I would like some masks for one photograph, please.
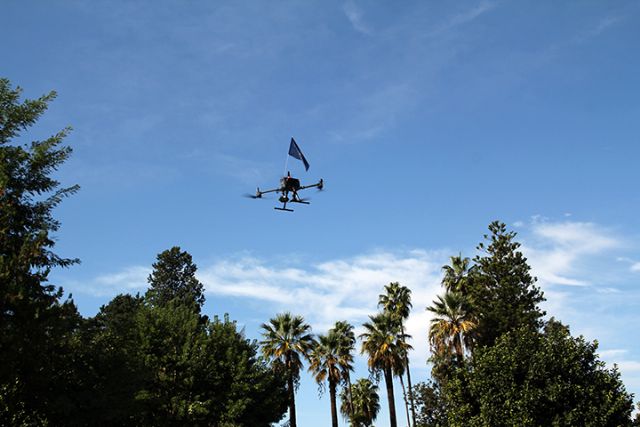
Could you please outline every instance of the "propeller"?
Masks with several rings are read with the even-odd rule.
[[[256,199],[262,198],[262,194],[259,189],[258,187],[257,190],[255,194],[245,193],[244,192],[243,197],[249,198]]]

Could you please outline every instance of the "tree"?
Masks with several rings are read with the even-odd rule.
[[[483,236],[489,244],[480,243],[477,248],[485,253],[474,258],[475,265],[472,270],[470,283],[467,283],[470,301],[477,316],[478,324],[476,329],[478,346],[490,346],[504,333],[524,327],[537,331],[542,325],[542,318],[545,313],[538,306],[544,299],[542,291],[535,284],[536,279],[530,275],[530,268],[525,257],[519,250],[520,244],[514,241],[516,233],[507,231],[505,224],[495,221],[488,226],[491,234]]]
[[[463,361],[465,347],[470,349],[472,340],[472,333],[477,324],[471,311],[469,303],[462,294],[455,292],[447,292],[443,297],[439,295],[437,301],[433,301],[433,305],[426,309],[435,315],[431,320],[429,332],[429,340],[432,350],[436,355],[448,357],[455,355],[459,364]]]
[[[403,372],[405,354],[410,347],[406,342],[405,337],[400,331],[398,324],[391,316],[386,313],[381,313],[374,316],[369,316],[371,321],[363,324],[365,332],[360,335],[362,342],[362,348],[361,353],[368,355],[368,365],[371,372],[377,374],[382,373],[384,377],[387,393],[389,409],[390,423],[390,427],[397,427],[393,387],[393,374]]]
[[[246,339],[242,331],[238,331],[236,322],[230,321],[226,314],[222,320],[217,317],[207,325],[207,339],[204,351],[206,360],[201,374],[196,380],[195,388],[205,397],[203,401],[211,403],[207,408],[210,413],[207,425],[216,425],[268,427],[282,419],[287,409],[288,397],[285,378],[272,370],[263,358],[258,357],[259,349],[257,341]]]
[[[153,264],[153,270],[148,279],[150,286],[145,297],[153,306],[164,306],[173,301],[179,304],[189,306],[199,313],[205,299],[203,292],[203,286],[195,276],[198,267],[193,263],[191,255],[185,251],[181,251],[180,247],[175,246],[170,249],[164,251],[157,255],[157,262]]]
[[[447,292],[460,292],[463,296],[467,294],[470,278],[470,259],[467,257],[463,258],[461,254],[457,256],[451,256],[450,259],[451,265],[445,265],[441,268],[444,272],[444,276],[442,280],[442,284]]]
[[[315,379],[320,386],[327,380],[329,386],[332,426],[337,427],[338,423],[336,400],[336,396],[337,386],[343,378],[343,367],[340,366],[340,337],[333,331],[329,331],[328,335],[319,335],[317,341],[310,354],[309,358],[310,362],[309,371],[313,373]]]
[[[521,426],[560,425],[603,426],[628,426],[631,422],[632,400],[621,381],[617,368],[607,369],[604,362],[597,358],[597,342],[588,342],[581,337],[573,339],[567,327],[552,319],[547,324],[543,332],[532,330],[526,326],[503,335],[496,341],[494,346],[477,349],[469,367],[458,370],[455,377],[447,382],[443,391],[448,402],[448,417],[451,426],[515,425]]]
[[[72,300],[61,301],[64,290],[48,283],[48,276],[52,268],[70,266],[79,260],[61,257],[53,251],[55,244],[53,235],[61,225],[53,216],[53,210],[64,198],[76,192],[79,186],[61,188],[60,183],[51,176],[70,156],[71,148],[60,145],[68,132],[68,127],[44,140],[21,145],[11,143],[19,140],[23,131],[32,127],[45,111],[56,95],[54,91],[35,100],[20,101],[22,89],[13,89],[8,79],[0,79],[0,284],[0,361],[0,425],[61,423],[75,405],[73,392],[74,366],[71,357],[73,335],[80,323],[80,317]]]
[[[79,371],[85,375],[79,383],[78,393],[85,397],[75,409],[74,418],[78,420],[79,425],[92,425],[101,426],[118,425],[125,426],[134,425],[142,409],[136,395],[149,381],[151,372],[143,364],[138,316],[144,302],[141,297],[121,294],[112,299],[108,304],[102,306],[97,315],[84,321],[81,330],[77,335],[76,361]]]
[[[315,342],[310,332],[312,327],[305,323],[302,316],[293,316],[289,313],[278,314],[278,315],[270,320],[268,324],[261,324],[264,340],[260,342],[263,354],[268,358],[279,361],[282,365],[287,379],[287,388],[289,408],[290,427],[296,427],[295,392],[295,385],[299,378],[299,374],[303,364],[303,359],[307,358]]]
[[[378,307],[382,307],[384,311],[390,315],[399,325],[402,339],[404,340],[405,334],[404,323],[408,318],[412,307],[411,300],[411,292],[409,288],[401,285],[397,282],[393,282],[385,286],[385,294],[379,295]],[[403,391],[403,395],[405,403],[405,407],[410,406],[413,424],[415,425],[416,421],[413,398],[411,379],[409,364],[408,352],[406,352],[404,359],[404,369],[406,370],[407,378],[409,403],[407,400],[407,394],[404,389],[404,384],[401,380]],[[409,418],[408,409],[407,407],[407,418]],[[409,426],[411,424],[408,419]],[[402,381],[402,376],[399,377]]]
[[[442,427],[447,426],[446,409],[441,393],[441,389],[438,383],[429,381],[428,383],[423,382],[416,384],[414,389],[415,393],[415,398],[417,413],[417,422],[416,426],[421,427]]]
[[[351,427],[372,427],[380,408],[378,392],[378,387],[368,379],[363,378],[356,381],[352,388],[352,395],[348,394],[346,389],[343,389],[341,396],[341,413],[349,419]]]
[[[88,320],[82,343],[87,374],[86,382],[91,387],[83,390],[87,398],[75,411],[76,424],[67,421],[63,425],[132,426],[147,425],[166,426],[189,425],[241,425],[265,427],[282,419],[287,407],[286,379],[272,370],[258,354],[259,349],[256,341],[248,340],[226,314],[222,320],[216,316],[213,321],[201,317],[187,305],[181,305],[175,300],[164,306],[151,306],[138,296],[119,295],[101,309],[96,317]]]
[[[353,354],[355,350],[355,346],[356,340],[352,325],[346,321],[338,321],[330,331],[336,335],[338,339],[338,364],[342,373],[342,377],[345,382],[345,386],[347,391],[347,396],[351,397],[351,376],[350,374],[353,369]]]
[[[165,426],[192,424],[206,421],[210,416],[209,401],[213,396],[197,387],[197,383],[206,373],[205,367],[208,359],[206,351],[207,339],[206,329],[190,305],[181,305],[175,301],[163,306],[154,306],[146,305],[139,311],[137,320],[140,346],[139,352],[143,365],[143,369],[149,372],[149,376],[142,389],[135,394],[142,407],[141,416],[144,425],[151,424]]]

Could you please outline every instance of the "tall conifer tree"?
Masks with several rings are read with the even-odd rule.
[[[52,251],[55,244],[53,233],[59,229],[60,224],[53,216],[53,210],[63,199],[77,191],[79,186],[61,188],[60,183],[51,176],[69,157],[72,148],[61,145],[70,128],[64,129],[44,140],[24,143],[22,133],[33,126],[45,111],[56,95],[54,91],[37,99],[20,101],[22,89],[12,88],[8,79],[0,79],[0,361],[0,421],[2,425],[55,423],[74,407],[66,388],[72,375],[72,366],[65,354],[69,353],[70,336],[80,319],[72,300],[62,301],[63,290],[47,282],[51,268],[68,266],[79,261],[62,257]]]

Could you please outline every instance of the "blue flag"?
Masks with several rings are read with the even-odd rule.
[[[308,162],[302,153],[299,147],[295,141],[293,137],[292,136],[289,151],[289,155],[303,162],[305,167],[305,171],[309,169],[309,164]]]

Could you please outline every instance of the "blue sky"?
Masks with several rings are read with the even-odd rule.
[[[54,88],[60,94],[28,139],[42,138],[69,124],[75,129],[67,140],[75,155],[58,173],[63,184],[81,184],[81,192],[64,202],[55,214],[62,222],[57,248],[61,254],[81,258],[82,265],[52,273],[52,280],[72,293],[82,313],[89,316],[118,292],[144,292],[151,264],[160,251],[177,244],[192,254],[207,289],[207,314],[228,313],[246,327],[248,337],[259,338],[258,325],[284,309],[303,315],[319,333],[344,318],[358,325],[376,311],[377,296],[388,281],[399,281],[413,289],[414,311],[409,324],[416,350],[412,358],[416,380],[428,379],[426,332],[429,318],[424,309],[440,291],[440,267],[458,251],[471,258],[490,221],[500,219],[516,230],[547,298],[544,309],[590,339],[598,339],[603,360],[619,365],[628,389],[640,397],[640,347],[632,329],[640,323],[640,227],[637,159],[640,155],[640,3],[631,1],[330,2],[78,1],[5,1],[0,18],[3,51],[0,72],[34,98]],[[275,201],[242,199],[241,195],[276,183],[283,171],[290,136],[294,136],[312,166],[308,172],[292,158],[288,167],[306,183],[324,177],[327,189],[291,214],[274,211]],[[323,426],[329,424],[329,401],[306,376],[298,392],[300,426]],[[367,376],[363,358],[359,358],[357,376]],[[388,420],[384,405],[378,424]]]

